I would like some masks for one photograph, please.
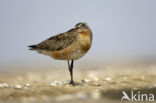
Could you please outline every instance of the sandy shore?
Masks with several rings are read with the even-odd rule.
[[[74,79],[76,83],[76,86],[69,85],[69,75],[68,70],[62,70],[61,68],[42,71],[37,70],[31,71],[11,73],[1,73],[0,80],[0,103],[56,103],[83,103],[101,103],[105,102],[110,103],[115,103],[120,102],[123,95],[122,92],[124,91],[128,94],[130,94],[132,90],[136,93],[140,93],[153,94],[156,96],[156,64],[152,64],[146,65],[139,64],[135,65],[118,66],[114,65],[108,65],[104,67],[96,68],[90,68],[82,69],[74,68]],[[128,102],[126,99],[124,102]]]

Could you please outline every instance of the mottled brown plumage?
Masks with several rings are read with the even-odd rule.
[[[39,53],[47,55],[53,57],[55,59],[64,60],[68,60],[68,64],[70,72],[71,74],[72,70],[73,60],[75,60],[80,58],[86,54],[90,48],[92,43],[92,34],[91,30],[86,23],[79,23],[75,25],[75,27],[68,31],[64,33],[59,34],[55,36],[51,37],[36,45],[32,45],[28,47],[30,47],[30,50],[34,50],[39,52]],[[69,65],[69,60],[72,60],[72,61],[71,65]],[[71,82],[73,85],[73,81],[71,78]],[[72,73],[71,76],[72,78]]]
[[[73,41],[77,38],[77,34],[76,34],[74,29],[72,29],[68,31],[67,32],[56,35],[47,39],[40,43],[34,46],[36,47],[34,49],[33,47],[31,48],[32,50],[35,49],[33,50],[37,49],[41,49],[51,51],[61,50],[67,47],[73,42],[75,42]]]

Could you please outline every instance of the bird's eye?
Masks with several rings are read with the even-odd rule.
[[[78,29],[78,27],[75,27],[75,29]]]

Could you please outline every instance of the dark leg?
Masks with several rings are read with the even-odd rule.
[[[74,86],[73,75],[73,66],[74,60],[71,61],[71,65],[70,68],[71,66],[70,70],[72,70],[70,72],[71,76],[71,80],[70,84],[73,84]]]
[[[68,66],[71,78],[70,84],[74,85],[73,76],[73,66],[74,60],[72,60],[70,65],[69,60],[68,62]]]

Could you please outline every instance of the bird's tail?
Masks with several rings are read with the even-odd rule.
[[[30,47],[29,50],[33,50],[37,49],[37,45],[31,45],[27,47]]]

